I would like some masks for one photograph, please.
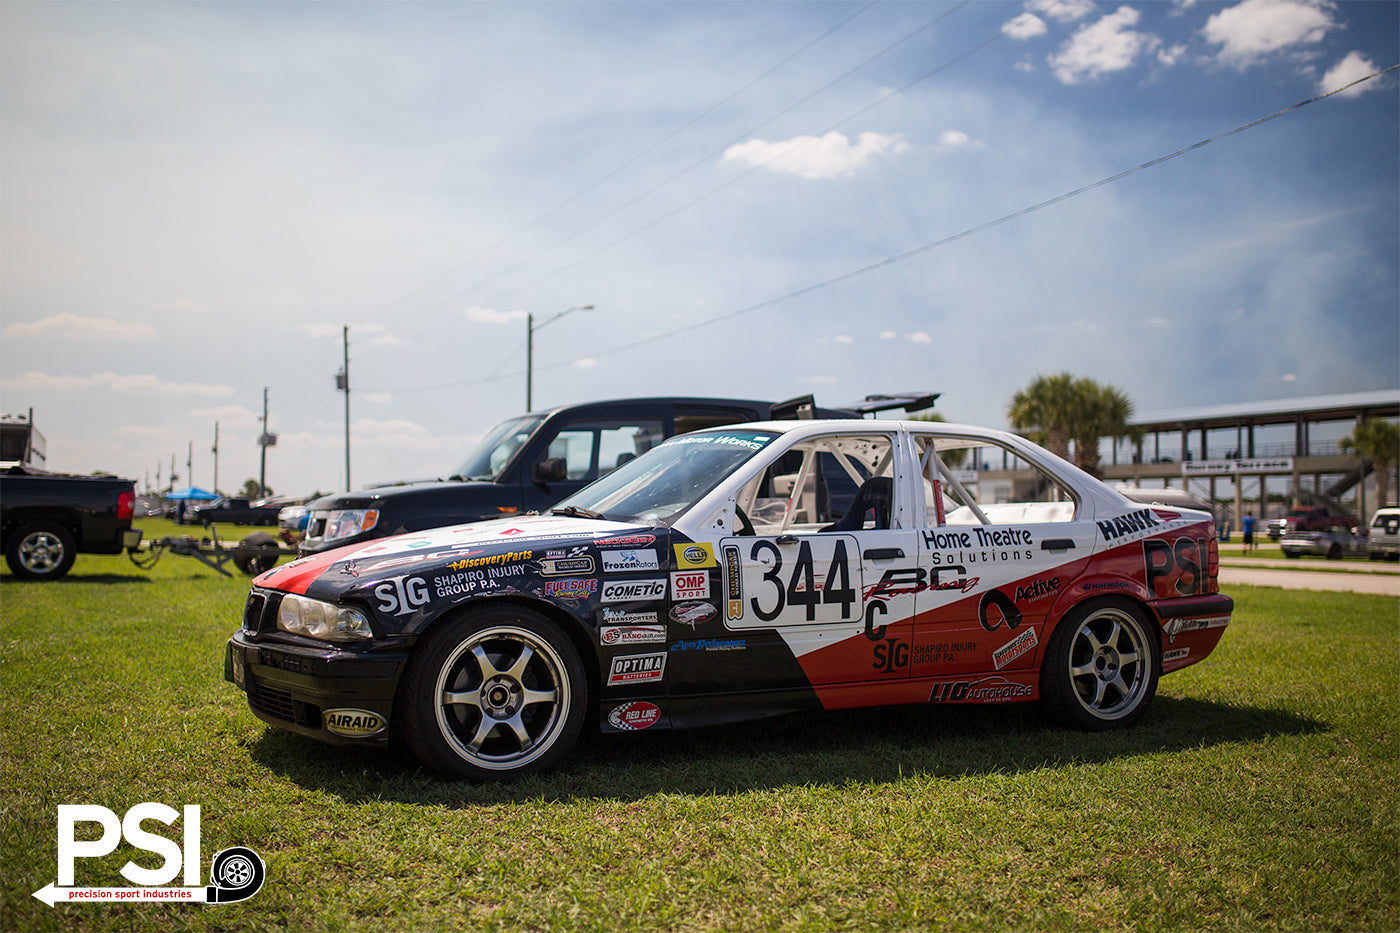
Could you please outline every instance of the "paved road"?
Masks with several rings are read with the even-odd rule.
[[[1345,591],[1395,596],[1400,596],[1400,574],[1380,574],[1337,572],[1276,570],[1233,567],[1222,564],[1220,571],[1220,580],[1223,587],[1233,583],[1251,585],[1271,586],[1292,589]]]

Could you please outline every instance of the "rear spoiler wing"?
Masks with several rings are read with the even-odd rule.
[[[817,417],[830,418],[853,414],[863,417],[875,413],[898,409],[911,413],[932,408],[942,393],[905,392],[891,395],[879,394],[866,396],[862,401],[838,406],[836,410],[818,409],[813,395],[801,396],[775,404],[770,408],[770,420],[809,420]]]

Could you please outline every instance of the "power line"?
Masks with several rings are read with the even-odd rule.
[[[589,354],[585,358],[596,358],[629,351],[777,305],[861,276],[959,241],[1048,208],[1188,154],[1344,92],[1360,84],[1400,69],[1399,62],[1332,90],[1284,108],[1262,117],[1053,197],[951,235],[781,295],[771,298],[676,329]],[[426,391],[482,384],[520,376],[523,370],[470,380],[393,391]],[[563,368],[575,364],[576,360],[534,367],[537,371]]]

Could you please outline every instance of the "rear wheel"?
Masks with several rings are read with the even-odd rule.
[[[477,781],[506,781],[553,767],[571,749],[580,734],[587,705],[587,683],[577,650],[555,623],[534,611],[514,606],[469,612],[437,629],[422,642],[405,676],[401,726],[408,745],[425,765],[446,776]]]
[[[6,561],[11,571],[18,577],[30,580],[58,579],[66,575],[72,567],[76,557],[76,547],[72,535],[62,526],[53,522],[39,521],[25,524],[12,534],[5,548]]]
[[[1041,697],[1050,717],[1061,724],[1092,731],[1101,731],[1129,726],[1144,715],[1155,694],[1159,670],[1157,633],[1138,607],[1127,601],[1113,600],[1093,603],[1074,608],[1058,625],[1050,639],[1041,673]]]

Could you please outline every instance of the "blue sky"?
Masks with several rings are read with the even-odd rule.
[[[1246,0],[1242,2],[522,2],[505,3],[0,3],[0,412],[34,411],[55,470],[107,470],[153,483],[175,459],[182,482],[213,485],[215,422],[222,488],[256,475],[264,387],[278,446],[268,453],[267,482],[284,494],[344,487],[344,399],[333,386],[350,326],[353,484],[445,474],[491,425],[525,408],[525,320],[589,304],[535,333],[535,407],[647,393],[782,398],[810,392],[829,405],[891,390],[937,390],[948,419],[1004,427],[1007,400],[1038,375],[1066,370],[1123,388],[1140,412],[1400,386],[1400,71],[1065,199],[1046,203],[1400,63],[1400,4]]]

